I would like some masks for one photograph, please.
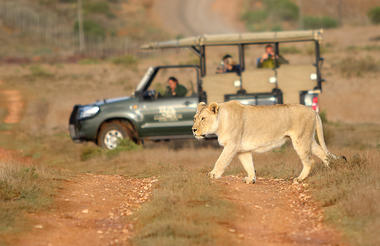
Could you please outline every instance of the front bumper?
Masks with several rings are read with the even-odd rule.
[[[79,115],[79,109],[80,105],[75,105],[72,112],[70,116],[69,123],[69,130],[70,136],[74,142],[80,142],[84,140],[85,139],[81,139],[79,132],[80,124],[78,119]]]

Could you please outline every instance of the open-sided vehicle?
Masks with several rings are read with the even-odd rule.
[[[255,105],[266,105],[286,103],[299,103],[318,109],[318,96],[322,89],[322,82],[321,67],[323,60],[320,56],[320,43],[322,36],[322,30],[311,30],[309,31],[295,31],[210,35],[206,35],[144,45],[142,49],[187,48],[192,49],[199,58],[199,65],[177,65],[150,67],[139,83],[134,93],[129,97],[102,100],[88,105],[75,105],[71,114],[69,122],[70,135],[74,141],[94,141],[99,145],[110,149],[115,148],[121,138],[129,138],[138,143],[144,140],[161,140],[185,138],[192,137],[191,128],[197,105],[201,101],[205,102],[237,100],[244,104]],[[299,67],[293,71],[290,66],[286,69],[280,68],[249,71],[245,64],[245,50],[251,45],[273,44],[277,55],[280,51],[280,44],[293,42],[310,42],[314,44],[315,56],[314,69]],[[206,74],[206,47],[221,46],[237,47],[239,58],[239,73],[211,74]],[[161,70],[167,70],[166,74],[171,74],[171,70],[191,71],[194,75],[192,80],[187,84],[188,92],[185,97],[161,97],[159,91],[162,85],[156,82],[157,76]],[[315,81],[313,86],[299,81],[309,77]],[[282,87],[282,83],[287,85]]]

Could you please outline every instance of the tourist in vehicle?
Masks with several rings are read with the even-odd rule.
[[[276,66],[280,66],[282,64],[287,64],[289,63],[285,58],[280,55],[277,55],[275,54],[273,46],[271,44],[267,44],[265,47],[265,52],[261,57],[257,58],[257,68],[275,68],[276,64],[275,60],[277,59],[278,65]]]
[[[217,69],[216,73],[228,73],[235,72],[239,75],[240,75],[241,69],[240,70],[240,65],[236,64],[235,63],[233,60],[231,55],[227,54],[222,58],[221,65],[217,67]]]
[[[180,84],[179,83],[177,78],[172,76],[168,78],[168,85],[165,93],[165,97],[185,97],[187,93],[187,91],[186,87]]]

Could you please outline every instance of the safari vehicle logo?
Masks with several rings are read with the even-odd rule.
[[[174,107],[168,106],[162,106],[160,107],[159,108],[159,114],[154,116],[154,120],[156,120],[162,122],[175,121],[179,120],[183,118],[182,114],[177,114],[177,113]]]

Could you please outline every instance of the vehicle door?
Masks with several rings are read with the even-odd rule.
[[[187,88],[187,94],[183,97],[174,97],[164,96],[165,92],[167,89],[167,78],[164,76],[168,73],[164,73],[163,79],[157,76],[154,80],[146,93],[152,93],[152,95],[145,97],[140,104],[140,112],[144,122],[141,124],[140,133],[142,137],[155,136],[174,136],[192,135],[193,118],[196,112],[197,106],[199,99],[198,95],[195,90],[196,86],[195,79],[192,80],[185,76],[184,77],[185,72],[180,73],[176,73],[170,69],[170,75],[177,74],[179,83]],[[157,83],[157,81],[164,81],[164,83]]]

